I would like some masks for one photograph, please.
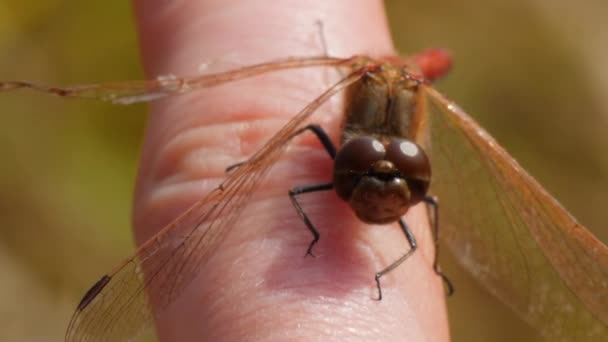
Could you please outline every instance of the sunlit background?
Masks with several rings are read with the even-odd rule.
[[[587,1],[584,7],[565,0],[520,0],[491,5],[479,0],[441,1],[386,1],[396,46],[403,53],[439,46],[451,49],[456,63],[452,74],[437,87],[477,119],[584,224],[590,227],[603,241],[608,241],[605,223],[608,198],[608,65],[608,24],[605,20],[608,3],[602,0]],[[0,94],[0,290],[0,341],[61,341],[68,318],[84,291],[100,276],[132,251],[130,211],[138,151],[144,122],[144,106],[121,107],[85,101],[64,100],[25,92]],[[69,0],[15,1],[0,2],[0,79],[25,79],[67,84],[141,78],[136,38],[128,1],[88,2]],[[537,334],[474,283],[445,253],[442,262],[458,289],[457,295],[448,301],[454,341],[539,341]]]

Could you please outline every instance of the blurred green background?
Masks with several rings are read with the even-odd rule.
[[[413,2],[386,1],[396,46],[403,54],[429,47],[447,47],[454,53],[455,65],[452,74],[437,87],[462,106],[485,127],[584,224],[590,227],[604,241],[608,241],[608,230],[604,228],[608,198],[608,95],[608,24],[603,16],[608,12],[608,2],[598,0],[579,5],[563,0],[517,0],[492,4],[477,0]],[[131,252],[130,211],[138,150],[144,123],[144,106],[123,107],[86,101],[65,100],[23,92],[0,94],[0,270],[0,341],[61,341],[67,321],[82,293],[103,273]],[[0,4],[0,79],[25,79],[67,84],[142,78],[129,2],[83,2],[72,0],[46,0],[42,1],[6,1]],[[442,263],[457,286],[457,295],[448,301],[454,341],[540,341],[535,332],[477,286],[445,253]]]

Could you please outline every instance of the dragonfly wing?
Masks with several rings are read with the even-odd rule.
[[[178,297],[197,275],[201,266],[217,248],[236,220],[263,177],[285,149],[294,132],[329,98],[360,78],[363,71],[356,70],[330,88],[308,105],[278,132],[253,156],[245,163],[230,173],[229,177],[217,188],[141,246],[133,257],[127,260],[113,272],[103,277],[87,292],[73,315],[66,336],[66,341],[120,341],[133,339],[154,318],[153,313],[159,314]]]
[[[552,197],[486,132],[464,112],[431,87],[424,86],[422,92],[423,110],[427,110],[431,139],[430,153],[434,173],[430,191],[440,199],[441,236],[463,266],[490,291],[518,313],[533,326],[538,327],[542,334],[554,340],[567,341],[608,341],[608,248],[581,225]]]
[[[220,73],[188,77],[178,77],[172,76],[160,77],[155,80],[132,81],[101,84],[82,85],[69,87],[55,87],[24,81],[16,81],[0,82],[0,91],[6,91],[24,88],[64,97],[70,97],[94,99],[120,104],[128,104],[151,101],[171,95],[186,93],[196,89],[209,87],[274,71],[319,66],[349,66],[352,59],[345,59],[322,56],[320,57],[294,57],[240,68]]]

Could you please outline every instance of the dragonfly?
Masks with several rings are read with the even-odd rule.
[[[318,136],[345,178],[334,175],[334,182],[316,190],[335,188],[339,196],[350,203],[358,217],[369,222],[397,222],[412,204],[428,199],[427,192],[441,201],[440,215],[433,215],[435,229],[441,226],[441,238],[456,258],[480,283],[549,339],[559,341],[605,341],[608,337],[608,248],[579,223],[482,128],[456,104],[432,87],[431,83],[449,71],[450,58],[443,50],[428,50],[406,57],[292,57],[207,75],[64,87],[57,87],[21,81],[0,82],[0,92],[24,88],[65,97],[88,98],[122,104],[146,102],[282,70],[327,67],[341,69],[342,77],[296,114],[248,160],[230,169],[224,181],[138,248],[134,254],[101,278],[88,290],[76,308],[66,333],[66,341],[117,341],[132,339],[177,299],[192,281],[201,267],[219,247],[264,177],[286,149],[295,134],[310,130]],[[349,113],[345,114],[345,126],[351,130],[344,134],[341,149],[335,152],[331,141],[309,121],[323,103],[343,92]],[[401,177],[407,189],[397,188],[402,202],[380,201],[380,205],[366,205],[351,187],[366,176],[375,176],[383,181]],[[364,162],[342,153],[370,127],[381,129],[368,136],[362,144],[371,149]],[[289,194],[314,239],[307,252],[311,251],[318,237],[315,226],[293,198],[314,188],[299,188]],[[397,153],[424,158],[411,174],[402,175],[399,158],[388,157]],[[375,280],[381,298],[380,278],[407,258],[408,254],[377,274]],[[412,252],[415,246],[407,228],[402,225]],[[370,121],[359,126],[348,124],[352,118]],[[356,112],[365,103],[373,105],[369,112]],[[379,119],[385,126],[375,121],[374,109],[384,113]],[[386,136],[403,139],[394,147]],[[369,95],[364,89],[372,89],[381,95]],[[435,263],[435,271],[449,283]]]

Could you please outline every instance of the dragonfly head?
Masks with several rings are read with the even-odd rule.
[[[429,189],[431,171],[429,161],[423,149],[412,141],[398,138],[383,142],[376,138],[369,136],[360,136],[347,141],[336,155],[333,180],[337,194],[350,204],[358,217],[365,222],[374,223],[389,223],[397,220],[406,213],[409,208],[422,200]]]

